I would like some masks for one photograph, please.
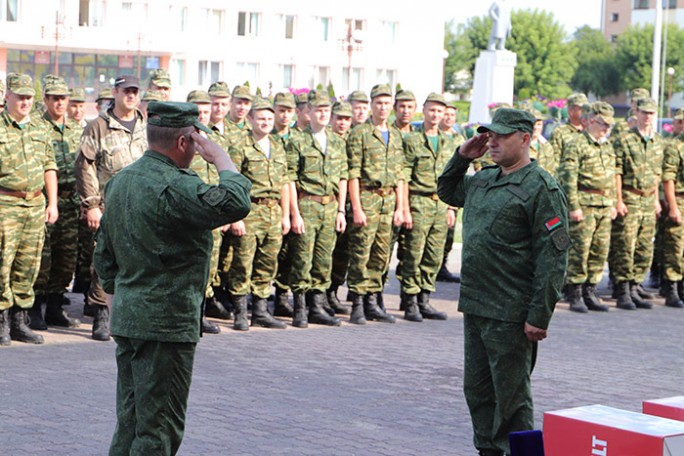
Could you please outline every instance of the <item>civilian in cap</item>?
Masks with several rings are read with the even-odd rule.
[[[326,293],[330,286],[332,255],[336,240],[336,234],[344,231],[346,226],[347,165],[346,143],[327,127],[330,120],[332,102],[325,91],[309,91],[308,97],[310,125],[304,132],[289,142],[287,150],[288,171],[295,200],[291,203],[292,217],[292,235],[289,246],[291,258],[291,266],[288,278],[294,298],[294,309],[293,326],[301,328],[307,327],[309,323],[333,326],[340,326],[340,319],[330,315],[326,309],[332,309],[333,313],[348,313],[345,307],[327,300]]]
[[[211,131],[197,120],[198,112],[195,104],[152,101],[148,108],[147,135],[150,147],[139,160],[124,169],[111,179],[107,188],[105,210],[97,236],[95,267],[103,287],[112,298],[112,333],[116,342],[117,379],[116,426],[108,454],[176,454],[183,438],[188,395],[192,377],[195,350],[201,334],[202,303],[208,275],[213,229],[241,219],[250,212],[249,181],[237,173],[234,164],[222,148],[198,133]],[[220,177],[217,185],[206,184],[194,173],[187,169],[197,152],[215,167]]]
[[[386,313],[379,304],[384,286],[383,277],[389,264],[390,244],[393,226],[400,226],[403,221],[404,204],[403,143],[401,132],[388,122],[392,107],[392,90],[387,84],[373,86],[371,93],[371,105],[372,117],[370,122],[359,125],[352,130],[347,142],[347,149],[349,172],[349,192],[353,213],[353,224],[349,229],[349,269],[347,281],[349,289],[353,294],[350,323],[362,325],[369,319],[390,323],[395,323],[395,316]]]
[[[34,285],[35,297],[34,304],[29,314],[31,328],[35,330],[48,330],[48,325],[62,327],[73,328],[80,326],[80,321],[69,317],[62,308],[62,302],[69,302],[65,295],[76,268],[77,255],[78,230],[80,219],[80,202],[77,195],[74,174],[74,163],[83,129],[74,121],[67,118],[67,110],[70,92],[64,78],[48,75],[43,88],[45,111],[39,121],[48,133],[54,149],[57,166],[59,219],[53,224],[47,226],[41,259],[39,275]],[[41,310],[45,303],[45,317]]]
[[[336,101],[333,106],[330,125],[334,133],[338,134],[340,136],[346,141],[351,127],[352,115],[352,109],[351,104],[345,101]]]
[[[568,200],[570,225],[569,232],[571,243],[566,280],[567,287],[566,298],[572,311],[583,313],[590,311],[608,311],[608,307],[596,296],[596,286],[601,280],[605,263],[607,259],[611,224],[616,215],[615,205],[616,201],[615,173],[616,161],[612,144],[606,138],[614,122],[612,106],[604,102],[596,102],[590,105],[587,128],[576,139],[569,144],[563,156],[558,173],[558,179],[565,190]]]
[[[404,135],[414,130],[411,122],[416,111],[417,105],[415,96],[412,91],[402,89],[397,92],[395,96],[394,107],[395,117],[394,126],[398,128]]]
[[[360,90],[352,92],[347,98],[352,107],[353,114],[352,119],[352,128],[367,121],[370,114],[370,100],[367,94]]]
[[[116,78],[113,91],[114,102],[105,112],[101,112],[97,118],[90,121],[84,131],[75,164],[76,186],[86,220],[91,231],[96,232],[99,227],[104,207],[104,189],[109,180],[126,166],[134,162],[142,156],[147,147],[146,122],[142,114],[137,108],[139,101],[139,81],[135,76],[123,75]],[[92,335],[93,340],[104,341],[110,340],[109,327],[109,309],[106,296],[95,273],[92,278],[87,295],[88,304],[95,307]]]
[[[617,217],[612,224],[609,263],[611,273],[614,278],[614,290],[617,300],[617,308],[632,310],[638,308],[650,309],[654,304],[649,300],[656,298],[640,286],[651,266],[653,255],[653,240],[656,228],[656,218],[660,215],[661,209],[658,192],[661,179],[664,144],[662,139],[653,129],[653,122],[657,112],[657,104],[652,98],[642,98],[637,101],[636,110],[637,125],[616,139],[614,143],[617,168]]]
[[[70,92],[69,103],[67,107],[67,116],[78,124],[82,129],[87,125],[85,118],[85,103],[86,99],[85,90],[82,88],[71,88]]]
[[[296,103],[296,107],[295,111],[296,117],[296,125],[292,128],[298,132],[303,132],[307,128],[309,124],[308,109],[308,93],[301,93],[295,96]]]
[[[443,133],[439,128],[446,106],[446,102],[442,94],[430,93],[423,104],[423,113],[424,121],[421,129],[407,134],[404,139],[404,174],[407,178],[407,200],[403,226],[405,239],[404,245],[403,263],[401,271],[401,307],[405,311],[404,318],[409,321],[420,322],[424,319],[447,320],[447,315],[431,306],[429,299],[431,293],[435,291],[436,278],[443,261],[446,238],[448,229],[456,224],[455,214],[447,205],[440,201],[437,195],[437,180],[456,147],[455,136]]]
[[[162,101],[169,101],[170,97],[171,87],[171,79],[169,74],[166,69],[155,69],[150,72],[150,79],[148,87],[148,90],[152,90],[156,91],[160,94]]]
[[[253,128],[245,134],[243,140],[232,145],[229,152],[240,173],[252,182],[251,198],[253,210],[245,220],[232,224],[226,238],[232,249],[232,262],[228,271],[227,290],[232,297],[235,316],[233,329],[243,331],[250,329],[247,317],[247,295],[251,293],[252,313],[251,325],[269,328],[285,329],[287,325],[282,321],[273,317],[267,310],[267,300],[271,293],[271,284],[275,278],[278,253],[281,247],[282,237],[290,231],[290,189],[285,150],[279,140],[270,134],[274,125],[274,109],[267,99],[256,98],[251,106],[249,118]]]
[[[508,438],[509,432],[535,429],[530,377],[535,361],[537,343],[548,337],[547,329],[563,284],[569,246],[566,198],[557,181],[528,156],[535,118],[529,112],[501,107],[493,116],[492,123],[478,127],[480,135],[472,138],[459,147],[447,165],[438,182],[439,197],[447,204],[464,208],[463,225],[462,277],[459,311],[463,313],[464,335],[464,392],[471,416],[474,434],[474,444],[481,454],[502,455],[510,452]],[[496,166],[487,166],[473,176],[466,175],[472,160],[482,156],[488,149]]]
[[[552,133],[549,141],[554,151],[554,159],[549,172],[554,176],[560,163],[560,160],[567,144],[580,134],[583,129],[581,118],[583,110],[583,106],[588,103],[586,95],[579,93],[574,93],[568,97],[567,102],[568,121],[564,124],[556,127]]]
[[[96,107],[98,112],[105,112],[110,106],[114,100],[111,88],[104,88],[99,91],[96,100]]]
[[[53,224],[58,220],[57,185],[57,165],[52,144],[42,124],[30,115],[35,94],[31,77],[25,74],[11,73],[7,75],[7,90],[5,94],[6,110],[0,114],[0,136],[3,140],[0,144],[0,171],[0,243],[2,250],[0,257],[1,282],[4,291],[0,295],[0,346],[10,345],[12,340],[41,345],[44,341],[42,336],[32,331],[27,324],[27,311],[35,304],[33,287],[39,268],[45,229],[45,224]],[[30,138],[29,143],[23,138]]]

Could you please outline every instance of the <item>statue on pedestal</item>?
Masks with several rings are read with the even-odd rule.
[[[489,14],[493,22],[489,40],[487,50],[491,51],[498,50],[505,50],[505,41],[511,30],[511,11],[509,6],[507,0],[496,0],[491,6],[489,10]]]

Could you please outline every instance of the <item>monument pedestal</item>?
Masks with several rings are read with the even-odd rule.
[[[497,50],[493,51],[485,50],[480,53],[475,66],[474,81],[469,118],[469,123],[489,123],[491,118],[488,106],[493,103],[504,103],[513,104],[514,82],[514,72],[517,62],[516,54],[507,50]]]

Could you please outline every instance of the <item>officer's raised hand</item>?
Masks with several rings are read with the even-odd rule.
[[[459,147],[458,152],[462,157],[467,158],[472,160],[480,157],[484,155],[488,149],[487,143],[489,138],[487,134],[482,134],[475,136],[464,143]]]

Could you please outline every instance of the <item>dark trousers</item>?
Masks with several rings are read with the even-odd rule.
[[[185,416],[195,353],[196,343],[179,343],[152,341],[113,336],[117,344],[116,355],[118,370],[116,400],[117,423],[109,452],[109,456],[138,455],[176,455],[184,435]]]

